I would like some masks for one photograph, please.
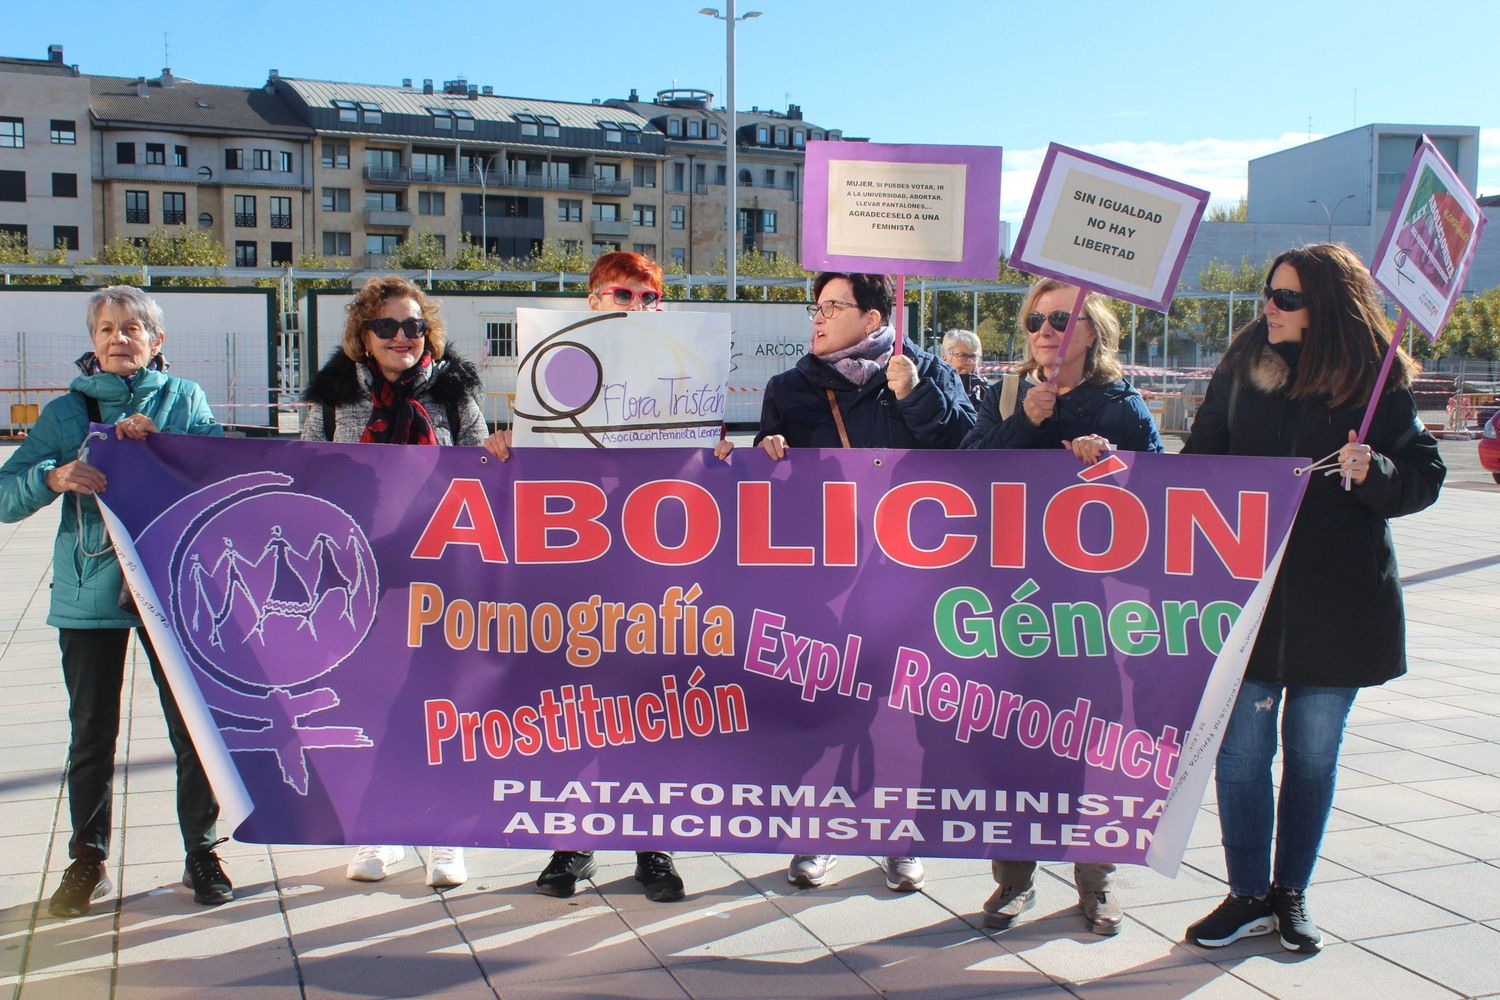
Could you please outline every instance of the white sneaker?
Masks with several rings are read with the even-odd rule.
[[[829,870],[837,864],[837,856],[815,855],[793,855],[787,871],[788,882],[795,885],[814,887],[821,885],[825,879]]]
[[[908,892],[920,890],[925,883],[925,870],[921,860],[915,857],[895,856],[888,856],[885,860],[886,885],[892,890],[899,892]]]
[[[462,848],[446,847],[430,847],[426,868],[426,884],[431,887],[449,887],[463,884],[467,877]]]
[[[346,867],[346,877],[351,880],[360,881],[381,881],[388,875],[388,867],[399,862],[404,858],[405,850],[400,846],[360,846]]]

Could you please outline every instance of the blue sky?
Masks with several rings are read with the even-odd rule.
[[[1483,47],[1500,34],[1500,5],[1491,0],[1457,0],[1443,5],[1441,22],[1409,3],[1384,0],[1222,4],[1209,0],[737,0],[738,11],[764,12],[738,28],[737,103],[742,109],[800,104],[810,122],[879,141],[984,144],[1005,147],[1001,214],[1018,223],[1047,143],[1056,141],[1209,189],[1216,204],[1233,204],[1244,192],[1247,159],[1375,120],[1481,126],[1480,194],[1500,194],[1500,72]],[[83,0],[57,5],[10,0],[0,55],[42,58],[52,42],[86,73],[154,77],[164,65],[164,31],[174,73],[202,83],[255,86],[275,67],[284,75],[396,85],[404,78],[466,79],[504,94],[585,101],[684,85],[724,94],[724,24],[696,12],[721,0],[587,0],[428,4],[337,0],[197,0]]]

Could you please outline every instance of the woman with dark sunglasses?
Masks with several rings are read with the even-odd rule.
[[[1090,292],[1077,320],[1065,357],[1059,357],[1066,324],[1080,289],[1050,277],[1033,285],[1024,296],[1018,315],[1018,329],[1025,337],[1025,354],[1008,388],[1004,379],[991,390],[979,407],[977,423],[961,444],[963,448],[987,449],[1067,448],[1088,465],[1113,449],[1163,452],[1162,442],[1142,396],[1125,380],[1116,356],[1120,333],[1119,321],[1102,295]]]
[[[1203,947],[1218,948],[1244,937],[1278,931],[1283,948],[1309,954],[1321,949],[1321,934],[1309,914],[1305,896],[1332,804],[1339,748],[1348,713],[1359,688],[1379,684],[1405,673],[1404,611],[1388,518],[1421,511],[1435,501],[1446,471],[1434,440],[1422,427],[1410,389],[1411,363],[1399,353],[1385,385],[1365,444],[1355,439],[1392,336],[1373,279],[1360,259],[1343,245],[1319,244],[1282,253],[1269,268],[1264,313],[1238,332],[1211,379],[1184,453],[1338,458],[1334,476],[1311,474],[1216,762],[1217,800],[1230,894],[1214,911],[1188,928],[1188,939]],[[1278,709],[1283,756],[1279,798],[1273,794],[1272,761],[1278,745]]]
[[[303,399],[310,405],[301,427],[301,440],[406,445],[481,445],[487,429],[477,398],[483,385],[476,367],[445,346],[445,329],[437,307],[414,283],[394,275],[369,281],[349,304],[340,348],[311,380]],[[406,854],[402,846],[360,846],[346,868],[348,879],[379,882]],[[445,887],[462,884],[467,877],[462,848],[430,847],[426,867],[427,885]]]
[[[970,449],[1067,449],[1088,465],[1115,449],[1160,452],[1165,449],[1142,396],[1125,380],[1116,356],[1120,332],[1118,320],[1104,296],[1091,292],[1087,294],[1065,354],[1060,354],[1067,324],[1080,289],[1050,277],[1034,284],[1023,297],[1017,323],[1026,340],[1025,357],[1015,371],[990,390],[980,406],[978,422],[961,446]],[[992,929],[1005,931],[1036,903],[1035,861],[994,859],[990,864],[997,888],[983,905],[983,923]],[[1117,934],[1124,915],[1113,888],[1114,864],[1079,862],[1073,867],[1080,909],[1089,930],[1102,935]]]

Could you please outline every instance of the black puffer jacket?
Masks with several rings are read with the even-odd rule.
[[[365,365],[356,363],[339,349],[312,379],[304,393],[304,400],[312,404],[303,422],[301,433],[302,440],[358,443],[370,418],[372,406],[372,375]],[[449,348],[441,361],[436,361],[428,385],[417,397],[428,413],[438,445],[481,445],[488,431],[478,400],[484,390],[478,369]],[[330,438],[324,427],[324,405],[334,406],[335,433]],[[449,426],[449,411],[457,414],[459,427],[455,430]]]
[[[976,427],[964,440],[962,447],[972,449],[1012,449],[1059,448],[1063,441],[1092,434],[1100,434],[1121,450],[1159,452],[1165,449],[1142,395],[1125,380],[1101,384],[1083,382],[1058,396],[1054,415],[1038,426],[1031,424],[1023,409],[1024,399],[1034,383],[1023,378],[1020,382],[1013,412],[1006,419],[1000,416],[1001,387],[994,388],[980,405]]]
[[[1386,519],[1419,511],[1434,503],[1446,472],[1435,441],[1418,420],[1412,393],[1402,387],[1383,394],[1367,439],[1375,455],[1365,482],[1345,492],[1340,477],[1311,474],[1245,677],[1266,683],[1345,687],[1374,686],[1406,672],[1404,611],[1395,553]],[[1233,376],[1222,366],[1213,376],[1183,453],[1321,458],[1341,448],[1363,419],[1365,400],[1333,409],[1325,399],[1293,400],[1286,395],[1294,370],[1278,349],[1265,342],[1236,393]],[[1264,331],[1251,330],[1241,335],[1265,337]]]
[[[781,434],[790,446],[800,448],[838,448],[842,446],[825,390],[833,389],[853,448],[956,449],[975,422],[974,409],[955,370],[947,363],[905,342],[904,353],[916,363],[919,382],[905,400],[897,400],[882,370],[858,387],[827,363],[812,354],[803,355],[794,368],[774,376],[766,386],[756,444],[769,435]]]

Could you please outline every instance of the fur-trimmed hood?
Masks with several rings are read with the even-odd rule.
[[[1289,388],[1294,378],[1294,373],[1290,363],[1268,342],[1264,342],[1260,347],[1257,355],[1249,367],[1249,378],[1252,385],[1260,391],[1269,394],[1278,394]]]
[[[341,349],[336,351],[310,381],[303,395],[304,401],[315,404],[341,406],[365,400],[370,396],[368,369],[350,359]],[[426,392],[436,401],[444,406],[460,404],[465,397],[476,399],[483,394],[483,381],[477,368],[449,347],[441,360],[434,362],[434,370]]]

